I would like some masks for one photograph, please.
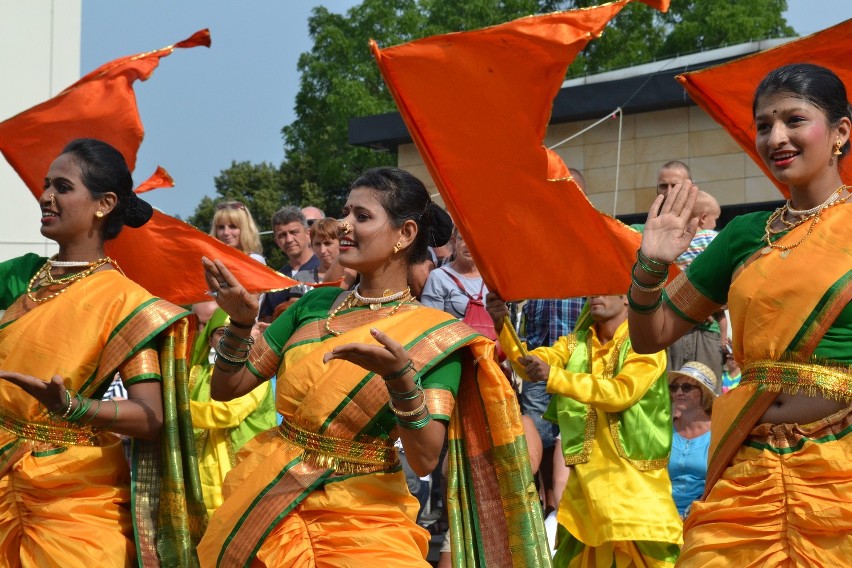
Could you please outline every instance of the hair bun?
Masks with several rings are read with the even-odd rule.
[[[125,214],[124,224],[132,228],[139,228],[149,221],[153,215],[153,209],[151,205],[138,197],[134,192],[127,199]]]
[[[451,236],[453,227],[453,222],[449,214],[441,207],[431,201],[427,208],[427,217],[429,217],[431,238],[430,246],[439,247],[447,244]]]

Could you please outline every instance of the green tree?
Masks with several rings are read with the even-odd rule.
[[[671,10],[664,16],[669,31],[659,52],[660,57],[671,57],[675,55],[762,39],[794,36],[795,32],[782,15],[787,8],[786,0],[713,1],[701,0],[672,0]]]
[[[216,198],[204,197],[197,207],[194,214],[187,219],[188,223],[205,232],[210,230],[217,203],[230,200],[242,202],[251,213],[260,231],[271,231],[270,221],[272,214],[284,205],[298,204],[300,200],[281,190],[285,187],[285,176],[281,168],[265,162],[257,164],[234,161],[228,169],[224,170],[214,180]],[[262,235],[263,253],[271,267],[277,267],[285,263],[284,256],[275,244],[270,235]]]

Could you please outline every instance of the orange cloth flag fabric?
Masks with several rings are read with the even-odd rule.
[[[132,86],[134,81],[147,79],[157,67],[161,58],[170,55],[174,49],[210,45],[209,31],[202,30],[185,40],[163,49],[121,58],[99,67],[53,98],[0,123],[0,150],[37,199],[42,193],[45,175],[50,165],[68,142],[81,137],[91,137],[106,141],[122,152],[132,172],[144,132]],[[116,260],[127,276],[155,295],[176,304],[186,304],[210,300],[200,261],[202,255],[222,260],[249,291],[254,293],[287,288],[297,283],[189,225],[156,210],[152,219],[140,229],[125,228],[116,240],[106,242],[106,253]],[[156,188],[174,186],[172,179],[163,168],[158,167],[157,172],[135,190],[139,193]]]
[[[440,35],[380,50],[372,41],[372,51],[411,135],[490,290],[498,291],[504,299],[575,297],[594,294],[625,294],[640,239],[639,233],[596,210],[571,179],[566,166],[557,155],[542,146],[554,100],[564,80],[567,67],[590,40],[599,36],[608,22],[630,1],[623,0],[596,7],[525,18],[481,30]],[[665,11],[668,0],[647,3]]]
[[[822,31],[762,52],[713,67],[677,76],[693,100],[726,130],[774,183],[785,197],[790,197],[787,186],[775,180],[759,157],[755,148],[756,133],[752,111],[753,95],[758,85],[769,71],[786,64],[805,62],[829,68],[843,81],[848,91],[852,92],[852,45],[849,40],[852,35],[852,19]],[[852,163],[844,159],[841,163],[841,176],[844,183],[852,185]]]
[[[54,97],[42,103],[0,123],[0,150],[36,198],[42,194],[45,173],[66,144],[77,138],[96,138],[111,144],[123,154],[131,171],[135,169],[136,155],[144,134],[144,130],[139,116],[132,84],[137,80],[146,80],[158,66],[161,58],[169,55],[176,49],[210,45],[210,32],[205,29],[174,45],[150,52],[119,58],[94,70]]]
[[[155,210],[151,220],[139,229],[125,228],[116,239],[106,242],[105,253],[115,260],[128,277],[144,287],[152,294],[179,305],[184,305],[211,300],[201,263],[201,256],[221,260],[249,292],[256,293],[287,288],[299,283],[277,272],[235,249],[177,219]]]

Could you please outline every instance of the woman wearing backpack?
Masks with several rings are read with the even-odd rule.
[[[453,228],[450,243],[454,252],[453,261],[431,272],[424,287],[420,300],[423,305],[442,310],[464,321],[478,332],[492,340],[496,338],[492,322],[484,307],[484,299],[488,290],[464,240],[457,228]]]

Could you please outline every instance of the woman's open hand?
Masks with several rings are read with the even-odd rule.
[[[249,293],[221,261],[202,257],[202,264],[204,268],[210,295],[214,298],[218,306],[224,310],[234,321],[245,324],[253,323],[257,316],[259,307],[257,297]]]
[[[324,355],[323,360],[325,364],[334,359],[346,360],[383,377],[392,375],[403,368],[410,359],[410,355],[402,345],[378,329],[371,329],[371,335],[378,341],[379,345],[360,343],[351,343],[338,346]]]
[[[641,249],[642,253],[650,259],[664,263],[671,263],[687,249],[697,230],[699,219],[692,214],[698,193],[698,189],[689,179],[671,188],[667,195],[659,195],[653,203],[649,212],[643,234]]]
[[[53,376],[50,381],[45,381],[41,379],[31,376],[13,372],[0,370],[0,378],[9,382],[19,387],[34,398],[52,414],[61,414],[65,412],[68,407],[68,399],[62,376],[57,375]]]

